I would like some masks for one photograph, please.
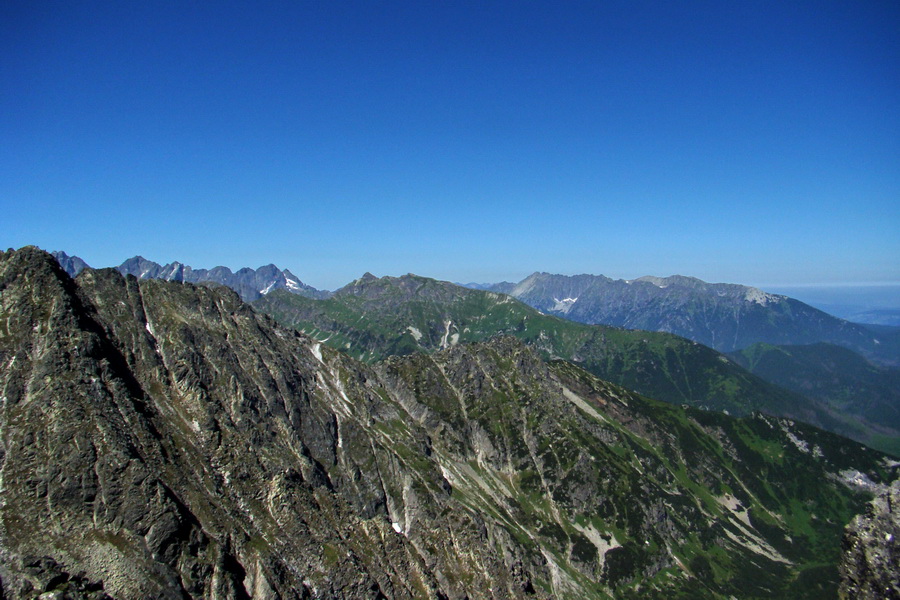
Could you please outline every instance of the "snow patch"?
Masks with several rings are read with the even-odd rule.
[[[324,364],[323,356],[321,349],[321,343],[315,343],[310,346],[310,350],[317,359]]]
[[[392,522],[392,527],[396,533],[400,534],[404,534],[402,528],[398,522]]]
[[[577,297],[573,298],[569,297],[561,300],[554,297],[553,299],[555,303],[552,310],[566,314],[570,311],[575,302],[579,299]]]
[[[411,326],[407,326],[407,331],[409,331],[416,341],[417,343],[423,336],[422,332],[415,327]]]
[[[287,288],[293,291],[298,291],[302,289],[298,282],[291,279],[286,279],[286,284]]]
[[[264,289],[259,292],[263,295],[266,295],[273,289],[276,284],[276,282],[273,282],[269,285]]]

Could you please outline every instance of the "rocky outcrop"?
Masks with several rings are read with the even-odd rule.
[[[842,581],[840,591],[840,598],[868,600],[887,600],[900,599],[900,481],[896,481],[868,505],[865,513],[857,517],[847,528],[843,542],[844,554],[841,564]]]
[[[892,476],[881,456],[838,437],[794,423],[760,416],[742,420],[669,406],[629,393],[564,362],[544,363],[534,351],[509,337],[365,366],[255,312],[228,289],[122,276],[114,270],[86,270],[73,281],[48,254],[29,248],[0,254],[0,588],[3,598],[373,598],[460,598],[803,597],[796,583],[815,575],[826,597],[837,592],[836,577],[821,564],[836,561],[841,529],[864,498],[838,479],[842,471],[876,483]]]

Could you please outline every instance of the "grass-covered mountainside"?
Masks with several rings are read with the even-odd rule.
[[[560,358],[576,363],[597,376],[648,396],[674,403],[745,415],[757,410],[798,419],[844,434],[868,439],[869,431],[852,419],[848,420],[811,400],[763,381],[721,354],[702,345],[671,334],[586,325],[542,313],[506,295],[471,289],[415,275],[377,278],[368,274],[323,300],[314,300],[276,290],[252,304],[255,308],[361,360],[371,362],[393,355],[404,355],[419,351],[432,351],[462,343],[487,340],[499,334],[512,335],[538,349],[545,358]]]
[[[760,343],[730,355],[737,362],[755,374],[780,386],[829,405],[839,413],[853,415],[869,424],[874,436],[868,443],[900,457],[900,369],[874,365],[848,349],[825,343],[796,346],[776,346]]]
[[[840,319],[789,297],[766,293],[755,288],[732,284],[711,284],[692,277],[643,277],[633,280],[614,280],[603,276],[587,275],[570,276],[535,273],[517,284],[499,283],[491,289],[509,294],[543,312],[590,324],[603,324],[629,328],[674,333],[724,352],[739,350],[758,342],[793,345],[826,342],[849,348],[883,364],[900,365],[900,339],[881,339],[866,327]]]
[[[648,400],[597,378],[569,362],[544,362],[535,351],[510,336],[366,365],[254,312],[228,289],[123,277],[113,270],[85,271],[73,281],[48,254],[27,248],[0,254],[0,588],[5,598],[58,597],[85,598],[823,598],[836,597],[841,531],[872,494],[895,475],[884,456],[848,440],[789,420],[758,416],[739,419]]]

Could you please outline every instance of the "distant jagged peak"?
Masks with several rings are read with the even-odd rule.
[[[326,291],[321,291],[306,284],[287,270],[281,270],[271,262],[256,269],[244,267],[233,273],[229,267],[217,266],[211,269],[195,269],[177,261],[164,265],[148,260],[141,256],[136,256],[123,262],[117,269],[124,274],[130,274],[142,279],[161,279],[193,283],[210,282],[229,287],[238,293],[244,301],[250,302],[277,289],[285,289],[289,292],[315,298],[327,297],[330,293]]]
[[[75,277],[82,271],[87,268],[90,268],[88,264],[80,258],[76,256],[69,256],[65,251],[54,251],[50,253],[57,261],[60,265],[70,276]]]

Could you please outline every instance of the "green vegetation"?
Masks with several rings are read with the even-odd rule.
[[[363,278],[337,292],[327,300],[315,300],[276,290],[252,305],[284,325],[297,329],[361,361],[372,363],[391,356],[433,351],[457,344],[483,341],[499,335],[512,335],[538,350],[545,359],[565,359],[608,381],[667,402],[742,415],[758,411],[795,418],[846,435],[861,437],[868,429],[865,423],[845,419],[811,400],[763,381],[720,353],[702,345],[671,334],[582,324],[543,314],[506,295],[470,289],[427,278],[410,275],[398,278]]]
[[[851,350],[835,345],[822,343],[800,346],[776,346],[759,343],[731,355],[734,360],[755,374],[775,384],[828,406],[845,421],[846,429],[853,431],[853,437],[893,456],[900,456],[900,369],[874,365]]]

